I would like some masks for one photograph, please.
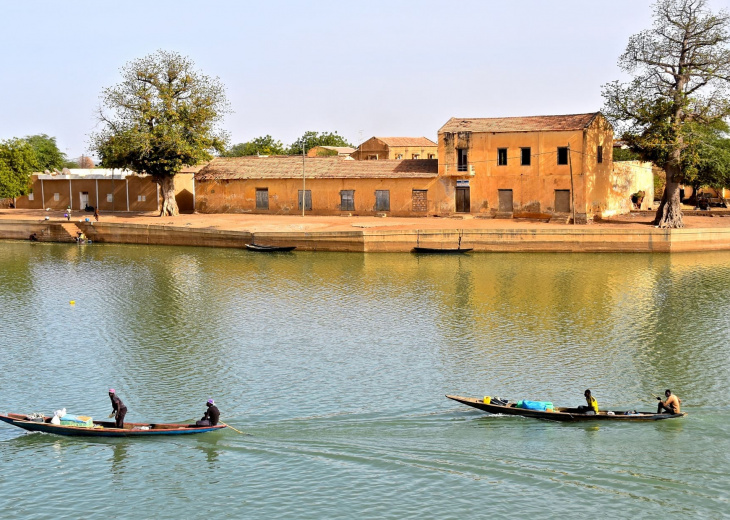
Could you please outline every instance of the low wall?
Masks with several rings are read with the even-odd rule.
[[[324,232],[266,232],[256,233],[215,229],[120,223],[96,223],[56,221],[0,220],[0,239],[27,240],[31,233],[36,233],[39,241],[72,242],[75,229],[68,229],[74,226],[94,242],[159,245],[225,247],[239,248],[253,241],[260,244],[296,246],[298,250],[314,251],[385,252],[409,252],[416,246],[429,247],[456,248],[461,238],[461,248],[472,248],[476,252],[629,252],[634,253],[673,252],[696,252],[730,250],[730,229],[703,228],[670,230],[653,228],[641,229],[610,229],[593,227],[468,230],[363,230]]]

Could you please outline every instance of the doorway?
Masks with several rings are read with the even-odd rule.
[[[463,213],[470,213],[470,187],[456,187],[456,212]]]
[[[498,190],[498,203],[499,201],[498,211],[501,213],[513,213],[513,190]]]
[[[555,213],[569,213],[571,206],[570,194],[570,190],[555,190]]]
[[[84,211],[89,204],[89,193],[87,192],[81,192],[80,195],[80,210]]]

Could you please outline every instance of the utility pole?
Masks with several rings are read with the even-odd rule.
[[[568,159],[570,171],[571,187],[571,201],[572,211],[573,225],[576,225],[575,210],[575,203],[574,186],[572,164],[572,154],[569,142],[567,147],[568,153]]]
[[[302,199],[301,204],[302,202],[302,217],[305,217],[306,199],[305,161],[305,139],[303,135],[302,140],[302,168],[303,180]]]

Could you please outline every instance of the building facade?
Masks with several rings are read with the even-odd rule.
[[[315,146],[305,153],[309,157],[327,157],[331,156],[348,157],[357,149],[350,147],[322,146]]]
[[[360,145],[350,156],[357,160],[399,160],[408,159],[412,160],[425,159],[438,159],[438,144],[425,137],[372,137]]]

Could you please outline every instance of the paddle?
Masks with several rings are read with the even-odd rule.
[[[247,434],[221,421],[219,421],[220,423],[221,424],[227,427],[240,434],[245,435],[249,435],[251,434]]]

